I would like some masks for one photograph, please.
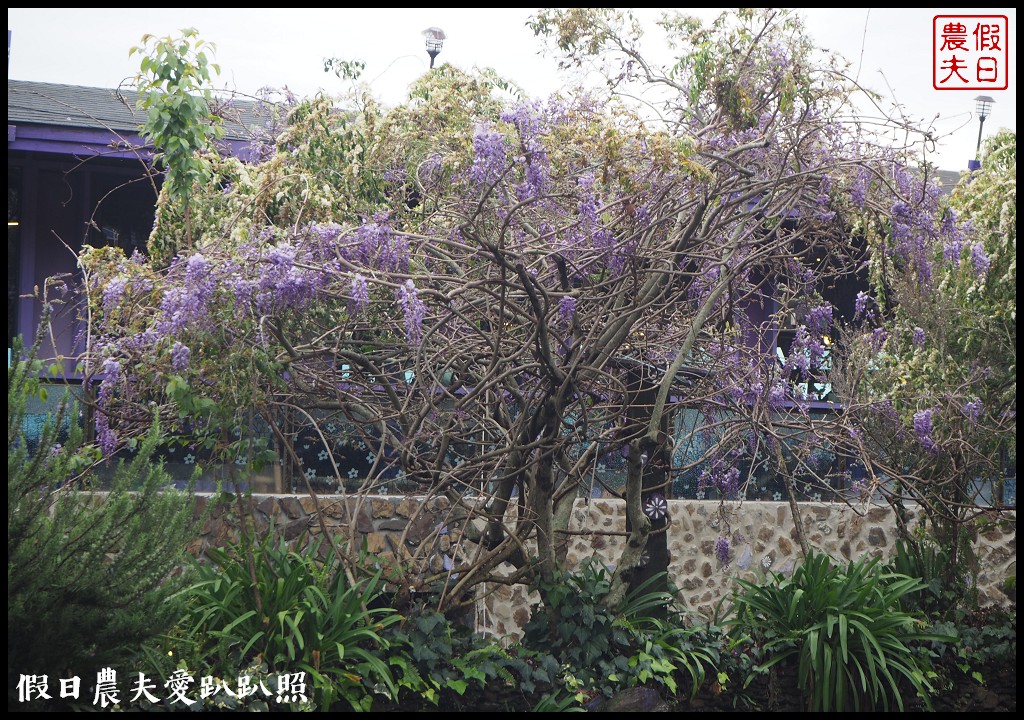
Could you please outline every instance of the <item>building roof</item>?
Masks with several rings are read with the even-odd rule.
[[[123,148],[143,146],[137,130],[144,118],[134,110],[138,94],[134,91],[16,80],[8,79],[8,150],[20,149],[78,154],[99,148]],[[251,101],[224,100],[225,106],[230,105],[231,112],[224,114],[225,140],[236,148],[252,136],[247,128],[263,126],[262,119],[257,115],[258,104]],[[103,151],[109,157],[110,151]]]
[[[138,94],[133,91],[125,91],[70,85],[13,80],[8,79],[8,124],[37,124],[125,131],[136,131],[142,119],[135,116],[134,107]]]
[[[138,93],[132,90],[101,88],[8,79],[8,130],[9,150],[20,148],[11,144],[18,135],[16,129],[18,125],[50,126],[57,128],[75,128],[113,133],[117,136],[116,145],[130,138],[138,142],[137,131],[143,119],[135,110]],[[225,114],[225,139],[237,143],[248,141],[251,136],[247,128],[264,126],[263,119],[259,116],[258,103],[231,99],[225,101],[233,111]],[[962,172],[949,170],[938,170],[935,179],[945,194],[949,194],[960,180]],[[84,138],[77,136],[74,142],[82,142]]]
[[[955,186],[959,183],[962,175],[961,171],[945,170],[938,170],[935,180],[946,195],[950,194]]]

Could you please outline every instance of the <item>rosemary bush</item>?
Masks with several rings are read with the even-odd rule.
[[[23,429],[28,399],[46,394],[38,379],[43,369],[32,350],[26,360],[15,360],[8,369],[8,682],[9,708],[30,709],[17,701],[16,690],[20,674],[48,675],[53,700],[44,701],[51,710],[61,702],[55,690],[59,678],[82,677],[83,689],[100,668],[130,661],[143,643],[168,629],[180,614],[172,598],[182,579],[174,576],[182,561],[182,552],[194,535],[194,508],[191,493],[170,488],[170,476],[151,457],[161,434],[154,424],[133,460],[118,465],[109,484],[99,484],[95,449],[82,443],[82,432],[75,422],[65,422],[77,415],[68,401],[44,422],[38,443],[27,439]],[[14,357],[22,357],[22,346],[15,344]],[[62,427],[67,429],[68,436],[60,443]]]

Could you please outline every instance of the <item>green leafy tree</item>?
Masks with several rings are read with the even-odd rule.
[[[19,675],[47,675],[52,697],[58,678],[83,677],[83,685],[103,667],[123,662],[139,653],[141,644],[167,630],[179,617],[180,608],[172,598],[182,581],[173,577],[182,565],[184,548],[194,537],[193,503],[189,493],[172,489],[169,475],[151,457],[159,439],[159,428],[152,428],[132,461],[118,466],[109,485],[101,483],[94,448],[83,445],[74,407],[66,404],[44,424],[38,440],[29,440],[22,429],[28,400],[43,393],[38,378],[43,366],[31,357],[13,361],[8,370],[8,674],[9,710],[30,707],[16,701]],[[62,700],[42,701],[50,709]]]
[[[889,231],[875,236],[876,250],[872,257],[872,294],[859,297],[859,324],[850,343],[846,377],[849,411],[858,417],[865,431],[864,441],[874,448],[873,466],[880,472],[877,487],[898,505],[909,499],[920,504],[929,522],[927,535],[906,537],[920,564],[935,551],[926,546],[936,542],[948,560],[942,569],[944,585],[956,599],[968,599],[973,562],[970,550],[971,520],[1001,504],[1003,475],[1016,465],[1016,133],[1002,131],[987,141],[983,169],[965,176],[934,218],[915,218],[895,201],[885,222]],[[919,235],[906,229],[918,223]]]
[[[153,161],[167,172],[164,188],[166,194],[182,203],[185,217],[185,247],[191,248],[192,242],[189,200],[195,186],[205,183],[210,177],[210,163],[202,154],[212,151],[212,141],[223,136],[222,119],[210,111],[213,101],[210,88],[211,74],[219,74],[219,66],[208,59],[207,50],[215,51],[215,46],[199,38],[196,28],[185,28],[178,37],[144,35],[139,46],[132,47],[128,55],[141,54],[140,71],[134,80],[139,94],[136,108],[146,116],[139,130],[142,137],[152,142],[156,150]],[[150,249],[156,256],[173,257],[175,247],[163,247],[158,244]]]
[[[987,370],[982,387],[991,427],[999,427],[998,419],[1008,421],[994,439],[1004,452],[1015,457],[1016,340],[1016,133],[1003,130],[986,141],[983,170],[970,174],[953,192],[949,206],[972,230],[967,239],[974,245],[964,249],[965,255],[941,282],[939,292],[960,312],[972,311],[962,323],[964,333],[958,333],[957,364],[963,366],[968,358]]]

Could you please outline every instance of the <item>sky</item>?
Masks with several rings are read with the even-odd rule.
[[[341,80],[323,70],[325,57],[366,62],[363,78],[381,101],[393,105],[402,101],[410,84],[429,68],[422,30],[435,25],[448,35],[437,61],[465,68],[489,67],[520,85],[532,97],[544,97],[563,88],[570,80],[559,74],[555,58],[542,54],[543,44],[525,24],[536,8],[266,8],[8,8],[10,79],[113,88],[138,70],[138,56],[129,57],[129,48],[140,43],[143,34],[176,35],[182,28],[195,27],[203,39],[216,45],[215,59],[222,69],[215,86],[251,94],[263,87],[287,87],[302,97],[322,90],[333,95],[345,90]],[[936,143],[926,158],[943,170],[962,170],[975,155],[979,126],[974,100],[977,95],[990,95],[996,102],[983,128],[985,137],[1004,127],[1016,130],[1016,10],[1012,8],[957,8],[921,9],[846,8],[801,10],[813,43],[849,58],[860,83],[884,95],[886,108],[896,102],[909,118],[932,128]],[[993,51],[1009,87],[1005,89],[934,89],[933,74],[946,75],[934,65],[933,18],[937,15],[965,16],[1006,15],[1008,29],[1002,41],[1009,59]],[[709,20],[723,9],[687,9],[687,13]],[[634,9],[643,20],[652,21],[661,12],[656,9]],[[659,44],[651,42],[650,53],[665,52]]]

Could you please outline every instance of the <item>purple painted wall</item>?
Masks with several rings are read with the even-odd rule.
[[[34,336],[41,312],[41,302],[35,297],[50,276],[67,273],[69,287],[77,283],[76,253],[84,244],[119,244],[129,255],[134,247],[143,246],[151,228],[156,199],[152,182],[133,182],[145,177],[151,156],[137,132],[9,121],[8,128],[9,191],[14,190],[18,225],[9,229],[9,240],[18,243],[17,266],[7,272],[17,272],[17,328],[9,328],[30,341]],[[54,318],[54,342],[47,341],[42,350],[44,357],[74,357],[80,349],[75,345],[83,328],[76,305],[65,305]],[[243,155],[248,145],[244,140],[225,140],[224,149],[232,154]],[[72,361],[65,363],[66,375],[75,376]],[[9,221],[12,212],[9,192]]]

